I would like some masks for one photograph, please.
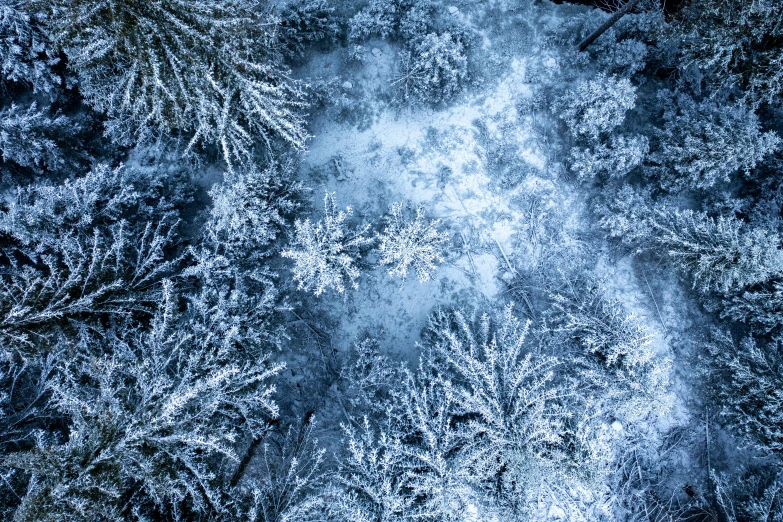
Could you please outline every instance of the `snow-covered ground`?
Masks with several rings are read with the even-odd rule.
[[[351,206],[364,220],[377,223],[392,203],[399,201],[423,205],[429,217],[440,220],[444,233],[450,235],[452,248],[449,259],[427,284],[410,277],[403,286],[379,268],[360,277],[359,290],[320,298],[341,323],[334,337],[345,350],[357,337],[368,331],[380,337],[388,352],[416,356],[415,343],[430,311],[437,306],[459,305],[478,306],[504,299],[504,279],[547,263],[556,265],[565,257],[584,257],[584,236],[594,231],[587,212],[584,189],[567,176],[551,153],[550,133],[540,131],[543,124],[531,101],[537,88],[563,81],[556,49],[544,44],[543,31],[531,29],[558,23],[557,8],[539,15],[541,20],[531,22],[528,11],[486,5],[479,7],[461,6],[458,14],[468,26],[479,27],[474,61],[498,74],[475,77],[464,93],[445,108],[389,104],[390,83],[394,80],[398,50],[385,41],[369,41],[364,63],[347,65],[346,49],[314,57],[300,74],[311,78],[334,77],[345,106],[364,112],[361,122],[330,110],[315,115],[310,131],[313,135],[301,169],[306,183],[313,188],[313,207],[319,209],[324,191],[335,192],[339,206]],[[638,314],[643,313],[656,330],[661,330],[659,312],[647,310],[651,294],[633,276],[613,278],[613,291]],[[609,258],[603,260],[598,272],[631,272],[617,267]],[[655,337],[665,345],[665,335]]]
[[[447,107],[439,110],[421,106],[400,108],[380,98],[394,77],[397,50],[383,41],[370,42],[366,63],[344,70],[338,82],[344,97],[358,106],[371,106],[371,124],[359,126],[327,116],[315,117],[311,130],[313,136],[302,169],[313,192],[313,206],[318,209],[324,190],[335,192],[339,205],[352,206],[359,216],[375,221],[396,201],[422,204],[431,218],[437,218],[452,241],[452,254],[430,282],[420,283],[412,277],[400,288],[400,281],[390,279],[382,268],[362,276],[359,289],[344,298],[335,295],[330,302],[342,324],[334,337],[346,345],[367,330],[380,335],[390,351],[411,351],[430,311],[437,306],[456,304],[475,306],[498,299],[504,288],[502,280],[518,270],[535,266],[551,246],[559,248],[578,247],[577,236],[586,225],[578,188],[554,175],[546,144],[535,131],[535,115],[528,109],[533,92],[529,70],[545,68],[555,79],[558,65],[554,57],[529,45],[504,48],[507,65],[499,78],[479,81]],[[307,72],[313,74],[326,70],[334,73],[333,65],[343,57],[339,51],[313,60]],[[484,50],[493,49],[493,42],[483,32]],[[502,153],[502,166],[495,158]]]
[[[419,356],[417,341],[431,311],[444,305],[486,309],[500,306],[511,298],[506,286],[516,275],[555,271],[575,262],[605,282],[609,297],[619,301],[650,330],[654,351],[662,358],[672,358],[670,341],[684,326],[668,299],[678,299],[667,286],[648,282],[636,269],[632,257],[619,257],[606,248],[589,211],[588,188],[575,181],[562,165],[551,116],[535,104],[537,92],[573,79],[573,71],[563,70],[557,47],[546,44],[545,28],[560,24],[559,9],[573,10],[573,6],[549,6],[531,20],[530,11],[462,5],[458,13],[477,33],[472,59],[477,68],[466,90],[445,107],[403,106],[393,101],[389,85],[395,78],[399,48],[380,40],[367,43],[364,63],[349,62],[346,48],[313,57],[299,74],[304,78],[329,78],[340,97],[339,105],[313,113],[310,144],[300,169],[303,181],[312,188],[313,209],[320,209],[324,191],[334,192],[339,206],[352,206],[358,219],[378,225],[393,202],[419,203],[452,241],[449,256],[430,282],[422,283],[412,276],[404,284],[388,276],[383,266],[361,274],[358,290],[347,290],[345,295],[328,293],[315,300],[316,306],[336,323],[331,336],[332,347],[345,354],[356,341],[369,334],[380,341],[381,349],[393,358],[413,363]],[[660,399],[667,413],[642,429],[651,440],[687,419],[687,407],[674,396]],[[559,520],[557,508],[542,498],[536,509],[544,519]],[[596,502],[595,492],[573,491],[573,503]],[[679,396],[685,393],[674,372],[670,378]],[[468,512],[466,520],[482,520],[489,516]],[[614,430],[622,436],[623,425],[616,421]]]

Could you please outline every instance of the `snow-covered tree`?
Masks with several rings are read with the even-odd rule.
[[[609,145],[600,143],[590,148],[574,148],[571,152],[571,168],[580,180],[591,180],[602,174],[606,174],[610,177],[622,177],[626,175],[643,162],[649,151],[649,141],[643,136],[612,136]]]
[[[611,238],[616,239],[635,246],[652,236],[652,228],[648,220],[650,214],[651,196],[651,190],[647,187],[639,187],[626,183],[613,190],[606,187],[595,206],[596,212],[601,216],[599,223]]]
[[[109,317],[139,318],[151,314],[160,299],[162,279],[171,273],[177,261],[166,251],[173,245],[176,216],[168,209],[165,199],[150,202],[146,197],[161,197],[154,188],[142,183],[154,183],[154,179],[123,167],[114,169],[99,165],[84,177],[66,181],[62,186],[33,186],[19,191],[14,201],[0,215],[2,258],[7,267],[0,276],[0,330],[5,350],[19,350],[31,354],[53,349],[65,332],[75,335],[78,331],[102,332]],[[126,221],[126,212],[136,210],[136,220]],[[145,211],[144,206],[148,202],[157,206]]]
[[[710,479],[714,485],[716,501],[723,516],[727,522],[777,522],[783,519],[783,474],[778,471],[760,470],[756,469],[747,471],[738,476],[724,476],[711,470]]]
[[[412,267],[421,283],[430,280],[438,265],[444,261],[444,251],[448,238],[445,234],[438,230],[439,220],[427,222],[423,206],[417,206],[415,210],[415,216],[412,220],[406,219],[403,203],[394,203],[391,208],[389,215],[385,217],[386,226],[382,232],[377,235],[378,247],[380,255],[379,263],[383,266],[389,266],[387,272],[391,277],[400,276],[405,281],[408,272]]]
[[[288,72],[280,62],[275,27],[277,22],[268,3],[262,0],[165,0],[153,2],[87,0],[76,2],[59,0],[45,5],[49,36],[68,56],[68,65],[78,75],[81,93],[89,104],[110,117],[105,127],[109,135],[133,143],[166,133],[182,133],[189,138],[188,151],[201,142],[219,147],[228,165],[248,159],[256,140],[269,144],[276,135],[296,147],[302,147],[307,136],[300,113],[303,104],[301,86],[289,77]]]
[[[387,357],[381,354],[378,340],[370,336],[355,343],[343,367],[343,371],[341,375],[341,385],[344,403],[353,413],[371,416],[380,412],[383,416],[388,414],[389,408],[388,401],[390,397],[390,390],[397,386],[403,380],[400,374],[401,369]]]
[[[9,466],[4,460],[5,456],[30,449],[39,436],[57,436],[62,430],[60,416],[49,403],[49,386],[56,372],[59,361],[57,356],[51,354],[34,361],[25,361],[18,357],[5,357],[3,352],[0,356],[0,481],[3,485],[0,489],[0,517],[5,520],[12,520],[14,512],[26,487],[27,477],[19,470]]]
[[[682,53],[680,64],[682,69],[695,66],[705,73],[708,81],[718,89],[730,90],[737,89],[739,97],[744,98],[754,106],[764,103],[779,103],[779,97],[783,89],[783,46],[780,42],[783,30],[779,5],[775,0],[703,0],[687,6],[675,25],[678,38],[677,44]]]
[[[706,373],[709,384],[720,405],[720,413],[733,430],[762,452],[780,455],[783,450],[783,356],[779,338],[766,342],[748,336],[737,345],[729,334],[715,330],[712,336],[712,342],[708,343],[706,365],[710,370]]]
[[[336,501],[330,508],[339,519],[355,522],[388,521],[403,520],[412,516],[416,513],[415,499],[407,492],[406,484],[410,477],[405,473],[407,460],[402,447],[401,433],[393,426],[385,425],[377,432],[371,428],[366,418],[359,429],[344,424],[346,454],[341,463],[340,470],[336,480],[339,490]]]
[[[231,480],[239,483],[231,493],[239,507],[233,511],[246,514],[247,520],[265,522],[298,522],[323,520],[323,504],[317,493],[325,480],[323,466],[325,450],[321,448],[313,433],[316,421],[310,416],[284,430],[275,430],[265,435],[255,455],[260,455],[258,465],[246,458]]]
[[[359,41],[374,37],[387,38],[393,36],[412,44],[416,42],[431,29],[434,7],[431,0],[371,0],[369,4],[353,17],[349,22],[349,35],[352,40]]]
[[[225,179],[211,188],[212,205],[202,229],[201,236],[189,249],[191,264],[184,269],[182,275],[189,279],[200,291],[188,296],[192,309],[210,319],[216,330],[233,329],[247,342],[279,344],[284,337],[275,310],[281,303],[281,297],[276,287],[275,274],[269,269],[267,261],[273,250],[273,245],[293,214],[300,206],[298,199],[302,190],[301,184],[292,179],[294,164],[288,161],[270,163],[264,168],[249,166],[225,174]]]
[[[701,189],[708,189],[717,183],[730,181],[732,175],[740,171],[747,176],[751,170],[766,157],[778,149],[780,142],[778,135],[773,131],[761,132],[759,120],[755,113],[743,104],[729,105],[708,100],[697,104],[689,97],[681,94],[666,103],[664,113],[665,125],[658,135],[661,144],[658,161],[663,167],[660,182],[665,189],[674,190],[686,187]]]
[[[31,169],[37,173],[58,171],[69,164],[57,142],[58,137],[72,133],[77,123],[62,115],[48,116],[34,103],[25,108],[13,104],[0,112],[0,152],[5,163],[12,163]]]
[[[592,44],[592,50],[597,60],[600,64],[602,70],[609,72],[630,76],[637,73],[645,67],[647,59],[651,53],[648,47],[644,42],[634,38],[625,38],[618,40],[609,39],[608,35],[604,35],[600,40]]]
[[[783,324],[783,281],[772,281],[771,282],[759,285],[754,285],[754,288],[729,297],[723,301],[722,317],[729,317],[734,320],[744,322],[762,330],[766,333],[779,332]]]
[[[209,217],[204,226],[204,240],[202,245],[209,249],[208,258],[229,257],[235,262],[244,259],[252,262],[269,255],[268,248],[287,225],[287,221],[300,207],[298,199],[304,190],[302,184],[293,179],[295,164],[291,161],[271,162],[262,169],[253,165],[233,172],[227,172],[223,181],[209,190],[212,201]]]
[[[540,353],[525,343],[529,324],[522,324],[514,316],[509,305],[494,323],[490,315],[484,314],[476,320],[472,320],[459,311],[434,313],[424,337],[446,391],[454,403],[451,415],[464,419],[459,428],[461,465],[468,469],[476,486],[503,502],[524,503],[525,488],[534,486],[536,476],[560,457],[568,413],[563,406],[563,398],[569,393],[554,381],[554,374],[561,362],[553,357]]]
[[[654,232],[652,243],[664,247],[677,266],[692,275],[694,281],[693,286],[703,291],[715,290],[724,293],[735,292],[754,284],[763,282],[783,271],[783,252],[780,248],[780,238],[775,234],[760,227],[750,228],[741,221],[732,217],[720,217],[714,219],[700,212],[665,209],[657,211],[649,221]]]
[[[452,414],[452,399],[448,393],[432,375],[421,366],[416,374],[405,371],[390,393],[392,397],[385,417],[375,431],[371,428],[367,418],[357,427],[344,425],[346,451],[336,478],[341,492],[341,499],[335,511],[343,520],[404,520],[408,518],[437,521],[460,520],[467,500],[471,493],[468,483],[468,470],[452,457],[459,441]]]
[[[340,35],[340,28],[334,16],[334,8],[330,7],[326,0],[297,0],[287,4],[281,12],[278,34],[286,55],[294,57],[302,56],[308,46],[323,41],[330,42],[335,40]]]
[[[554,102],[552,109],[559,117],[563,119],[574,136],[582,136],[591,140],[597,140],[601,134],[609,132],[623,123],[627,111],[633,108],[636,102],[636,88],[628,79],[602,74],[598,74],[595,78],[583,81]]]
[[[37,93],[45,93],[54,98],[55,87],[61,85],[61,78],[52,69],[60,61],[35,17],[28,12],[25,0],[3,0],[0,4],[0,62],[2,66],[2,76],[4,80],[28,85]]]
[[[324,199],[324,217],[315,224],[309,218],[303,220],[296,220],[294,235],[290,246],[280,254],[284,257],[294,260],[293,277],[300,290],[311,292],[318,296],[328,289],[333,289],[340,293],[344,293],[346,284],[354,288],[358,287],[356,280],[360,274],[360,269],[355,265],[361,254],[361,249],[370,245],[374,240],[368,236],[369,225],[354,227],[347,222],[353,213],[351,207],[338,211],[334,194],[326,192]]]
[[[647,363],[652,356],[649,349],[651,332],[633,315],[626,313],[620,303],[607,297],[605,289],[597,282],[589,281],[582,284],[571,282],[567,284],[564,292],[558,292],[550,295],[554,309],[552,316],[553,327],[573,335],[588,352],[596,357],[608,367],[630,367]]]
[[[402,53],[401,73],[391,84],[399,89],[404,100],[422,100],[434,103],[439,103],[453,98],[461,89],[467,78],[467,57],[465,53],[465,47],[461,39],[447,32],[441,34],[429,33],[412,50]]]
[[[671,409],[671,397],[667,395],[669,391],[671,368],[671,359],[660,353],[652,343],[653,333],[640,318],[628,312],[620,302],[608,296],[606,288],[599,281],[588,280],[584,281],[568,281],[561,290],[551,294],[552,308],[550,315],[550,327],[574,339],[585,353],[588,370],[582,377],[585,387],[590,382],[599,387],[604,398],[609,398],[607,407],[614,409],[613,415],[632,415],[636,420],[650,412],[665,413]],[[600,367],[599,374],[591,371]]]
[[[174,308],[175,297],[167,284],[162,303],[149,329],[141,331],[132,322],[103,338],[78,347],[76,356],[67,361],[50,387],[53,405],[69,420],[69,434],[64,442],[39,437],[33,450],[9,455],[7,463],[30,474],[29,484],[15,516],[19,520],[66,520],[70,519],[119,520],[165,517],[174,520],[192,515],[215,516],[226,515],[229,501],[221,466],[237,466],[236,444],[244,437],[260,438],[267,428],[268,420],[277,414],[269,379],[281,369],[258,357],[241,358],[230,337],[194,335],[188,319],[178,320]]]

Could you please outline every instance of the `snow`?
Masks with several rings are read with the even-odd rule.
[[[309,147],[300,168],[303,180],[314,189],[315,207],[323,190],[334,191],[340,207],[351,205],[363,222],[378,223],[393,202],[422,204],[429,218],[440,220],[451,236],[451,254],[429,282],[422,283],[411,277],[403,284],[389,277],[383,267],[367,270],[358,280],[359,288],[342,296],[322,296],[319,306],[338,322],[332,336],[334,349],[344,352],[367,332],[377,339],[386,354],[413,363],[418,360],[420,335],[432,310],[439,307],[490,308],[506,300],[505,282],[514,275],[544,267],[557,270],[565,259],[580,259],[598,278],[606,279],[610,294],[651,328],[656,354],[671,357],[670,338],[643,282],[634,273],[633,259],[589,250],[584,237],[594,233],[583,188],[561,173],[564,169],[552,159],[552,134],[529,103],[539,88],[562,83],[565,72],[555,51],[543,43],[544,31],[532,31],[522,12],[496,22],[504,25],[501,38],[488,26],[477,33],[478,60],[492,72],[479,78],[446,107],[403,106],[390,102],[389,84],[395,76],[400,48],[382,41],[369,41],[372,59],[337,72],[353,88],[347,112],[362,110],[361,124],[327,111],[313,115]],[[652,429],[663,431],[681,422],[686,408],[674,398],[674,414],[657,419]],[[567,520],[564,508],[544,499],[539,513],[542,519]],[[340,62],[340,50],[312,62],[302,76],[314,76],[323,62]],[[574,503],[589,504],[601,497],[574,485]],[[629,420],[622,417],[606,425],[618,437],[629,430]],[[465,520],[490,520],[474,505],[465,510]],[[468,18],[475,14],[450,7],[448,13]],[[544,18],[541,23],[558,24],[556,17]],[[666,303],[654,303],[665,310]]]
[[[388,103],[383,94],[394,76],[398,49],[382,40],[368,42],[373,59],[342,74],[361,102],[369,106],[370,117],[364,126],[338,121],[329,113],[314,115],[311,140],[301,168],[305,181],[314,188],[314,199],[325,190],[336,192],[339,206],[351,205],[365,221],[376,223],[394,201],[422,204],[429,217],[442,220],[452,233],[452,255],[428,284],[409,279],[402,288],[380,269],[360,277],[358,291],[322,303],[343,319],[334,337],[344,350],[364,331],[383,332],[382,343],[389,351],[416,358],[415,343],[430,311],[439,306],[461,305],[480,306],[502,298],[504,276],[542,264],[553,250],[580,250],[580,238],[589,228],[580,189],[568,180],[552,176],[553,165],[546,152],[550,145],[535,127],[535,116],[528,107],[537,83],[559,81],[558,59],[537,40],[505,34],[503,42],[493,42],[494,35],[486,29],[477,36],[487,52],[508,54],[502,69],[495,78],[483,78],[481,88],[470,88],[451,105],[443,108],[399,107]],[[500,186],[498,163],[511,164],[511,176],[521,173],[511,186]],[[626,279],[625,290],[635,295],[641,293],[637,285]],[[339,53],[322,57],[325,62],[341,60]],[[503,162],[492,161],[499,143]],[[323,63],[317,60],[310,66],[313,75]],[[527,25],[518,25],[516,31],[527,31]]]

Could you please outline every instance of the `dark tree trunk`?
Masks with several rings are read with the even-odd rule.
[[[642,0],[628,0],[621,8],[611,15],[609,19],[596,30],[581,42],[578,47],[579,51],[582,52],[599,37],[618,21],[623,16],[629,12],[629,11]]]

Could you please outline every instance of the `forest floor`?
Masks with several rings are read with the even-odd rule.
[[[463,93],[444,107],[403,106],[395,101],[392,88],[400,49],[380,40],[366,43],[366,58],[362,63],[350,62],[345,47],[311,57],[299,72],[301,78],[326,79],[340,101],[312,114],[312,137],[300,170],[303,181],[312,189],[313,209],[321,210],[324,191],[334,192],[339,207],[351,206],[361,221],[378,224],[393,202],[421,204],[451,238],[451,253],[430,282],[421,283],[412,275],[405,283],[389,277],[383,267],[361,274],[358,290],[347,290],[345,295],[325,294],[309,305],[333,320],[331,348],[343,355],[367,333],[379,340],[382,351],[393,358],[414,363],[418,358],[417,341],[430,313],[438,307],[457,306],[483,310],[501,307],[509,300],[507,283],[517,276],[546,270],[550,273],[575,262],[606,282],[611,293],[650,328],[659,354],[670,357],[669,342],[683,325],[677,306],[676,284],[657,284],[638,270],[630,256],[617,256],[597,230],[589,211],[589,192],[568,174],[558,154],[558,126],[536,103],[536,90],[565,81],[558,48],[551,44],[545,33],[584,7],[550,4],[531,18],[529,9],[514,10],[501,2],[463,3],[455,14],[474,34],[471,81]],[[678,405],[673,416],[659,421],[668,428],[684,419],[684,406]],[[523,302],[515,305],[526,314]]]

